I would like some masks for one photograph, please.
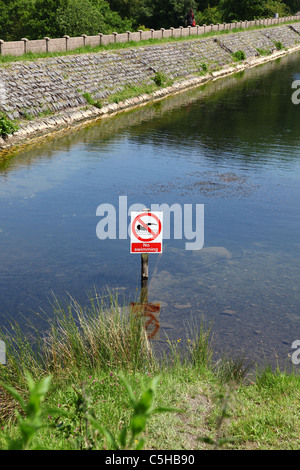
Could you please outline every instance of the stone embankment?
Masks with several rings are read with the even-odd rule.
[[[127,108],[139,105],[205,82],[272,59],[300,49],[300,23],[220,35],[118,50],[107,52],[90,53],[9,63],[0,65],[0,111],[4,113],[11,119],[19,121],[19,130],[5,139],[0,138],[0,149],[5,149],[38,135],[44,135],[58,129],[111,114]],[[153,78],[157,72],[163,72],[169,78],[174,80],[173,85],[148,95],[143,95],[118,103],[109,104],[109,99],[117,92],[122,91],[127,85],[141,85],[153,83]],[[233,54],[238,51],[244,51],[245,61],[234,62]],[[87,100],[85,94],[102,103],[101,109],[92,105]]]

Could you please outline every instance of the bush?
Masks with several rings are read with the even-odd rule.
[[[152,78],[156,85],[160,87],[161,86],[165,85],[167,79],[166,78],[165,74],[162,72],[157,72],[153,78]]]
[[[3,137],[8,136],[6,135],[13,134],[18,128],[19,127],[6,116],[2,113],[0,113],[0,135]]]
[[[244,52],[245,51],[239,50],[235,52],[234,51],[233,56],[236,60],[241,61],[245,60],[246,56]]]

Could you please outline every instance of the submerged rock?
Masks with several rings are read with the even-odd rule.
[[[193,251],[193,254],[197,256],[202,257],[204,262],[214,261],[218,259],[224,258],[225,259],[230,259],[232,256],[229,250],[228,250],[224,247],[207,247],[205,248],[201,248],[203,249]]]

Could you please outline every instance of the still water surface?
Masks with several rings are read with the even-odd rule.
[[[104,120],[21,153],[0,166],[0,326],[7,326],[11,318],[23,324],[25,316],[38,324],[41,310],[51,312],[52,291],[58,298],[65,298],[67,292],[83,304],[93,287],[104,293],[106,285],[124,295],[125,301],[134,300],[140,288],[140,256],[129,253],[129,240],[99,240],[96,235],[96,209],[100,204],[111,203],[118,209],[120,196],[127,196],[127,204],[143,203],[147,208],[154,204],[204,204],[205,218],[205,244],[201,251],[185,251],[185,240],[165,240],[163,255],[150,255],[149,302],[161,301],[159,340],[165,340],[165,334],[184,343],[187,324],[191,317],[213,321],[214,343],[217,351],[243,352],[258,362],[288,361],[292,342],[300,338],[300,220],[299,213],[300,191],[300,107],[292,104],[292,82],[299,77],[299,53],[292,56],[151,105]]]

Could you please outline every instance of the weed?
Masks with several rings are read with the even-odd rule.
[[[27,403],[20,394],[14,388],[2,383],[1,387],[5,390],[18,402],[21,407],[22,411],[25,416],[18,415],[18,429],[21,437],[14,439],[7,437],[9,445],[9,450],[27,450],[33,448],[33,439],[42,426],[41,413],[42,415],[41,405],[50,386],[51,376],[43,378],[40,382],[35,382],[30,374],[26,372],[29,391],[29,397]]]
[[[18,126],[12,121],[3,113],[0,113],[0,134],[2,137],[6,137],[7,135],[12,134],[18,130]]]
[[[225,354],[216,366],[218,375],[222,383],[228,383],[232,381],[239,383],[243,381],[247,376],[249,372],[253,365],[253,361],[248,363],[245,358],[244,355],[236,357],[228,357],[227,358]]]
[[[136,398],[127,380],[123,375],[120,378],[128,395],[132,409],[131,416],[128,423],[124,423],[119,432],[115,434],[106,426],[105,426],[97,419],[96,414],[92,406],[93,402],[93,395],[97,394],[82,383],[79,389],[73,386],[75,393],[72,404],[75,409],[72,411],[59,408],[46,410],[51,413],[51,417],[59,416],[52,427],[63,434],[64,438],[75,437],[74,428],[76,432],[75,444],[77,449],[84,450],[100,449],[98,448],[113,450],[129,450],[127,449],[141,450],[145,444],[145,438],[141,435],[144,433],[148,421],[153,414],[169,412],[181,412],[177,408],[159,407],[153,406],[158,381],[160,377],[155,377],[142,392],[140,398]],[[99,433],[104,439],[105,443],[99,440]]]
[[[220,411],[216,419],[216,437],[212,438],[207,436],[197,438],[201,441],[210,445],[212,445],[215,450],[224,446],[225,444],[235,442],[236,438],[224,437],[224,425],[226,421],[232,416],[231,412],[233,409],[234,396],[233,391],[234,385],[233,383],[227,386],[224,392],[221,392],[215,396],[219,403]]]
[[[143,94],[150,94],[155,91],[156,87],[155,84],[139,83],[141,84],[134,84],[126,85],[122,90],[112,94],[109,99],[110,102],[118,103],[134,97],[136,97]]]
[[[90,93],[86,92],[84,93],[82,93],[82,95],[86,100],[88,103],[89,104],[98,108],[102,108],[103,105],[101,100],[96,100],[92,97]]]
[[[167,78],[164,72],[162,72],[158,71],[158,73],[157,71],[152,79],[157,86],[160,87],[164,86],[166,84],[167,80]]]
[[[153,403],[156,389],[159,377],[155,377],[150,383],[148,387],[143,392],[140,398],[136,399],[128,382],[123,376],[122,379],[123,383],[127,391],[133,410],[129,425],[124,424],[118,436],[114,436],[107,428],[98,423],[94,417],[90,416],[89,419],[92,425],[105,436],[108,446],[113,450],[124,450],[129,449],[140,450],[144,447],[145,439],[141,435],[145,430],[147,422],[152,415],[157,413],[174,412],[179,413],[181,411],[176,408],[158,407],[153,407]]]
[[[246,56],[244,52],[245,51],[239,50],[237,51],[236,51],[232,54],[235,60],[240,61],[241,61],[245,60]]]
[[[271,54],[270,50],[265,49],[261,48],[257,48],[258,53],[262,56],[266,56]]]

